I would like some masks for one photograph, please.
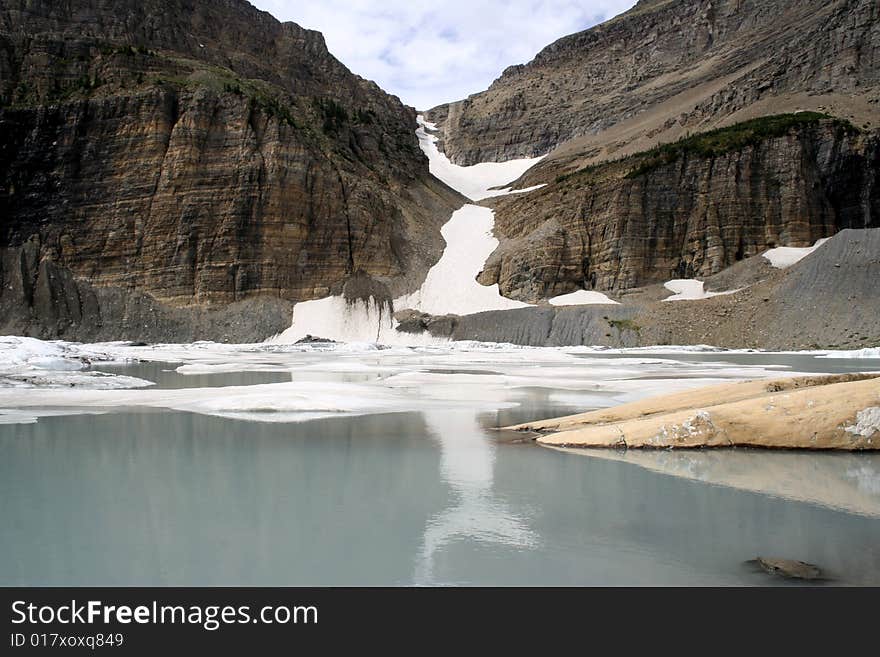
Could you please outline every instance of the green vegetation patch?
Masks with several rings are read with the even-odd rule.
[[[264,113],[271,117],[275,118],[280,122],[288,125],[296,129],[300,128],[299,124],[295,121],[293,114],[289,105],[275,96],[270,96],[259,93],[254,93],[249,98],[252,107],[258,108]]]
[[[638,159],[639,163],[624,176],[631,179],[642,176],[662,166],[673,163],[686,156],[695,156],[705,158],[713,158],[758,145],[768,140],[783,137],[793,130],[814,127],[824,122],[847,134],[859,134],[859,129],[847,121],[817,112],[800,112],[792,114],[785,114],[762,117],[703,133],[686,137],[674,143],[660,145],[648,151],[635,155],[627,159]]]
[[[330,98],[314,98],[314,105],[322,120],[322,128],[325,134],[338,134],[348,124],[350,119],[349,114],[345,107]]]
[[[850,122],[827,114],[815,112],[799,112],[792,114],[785,114],[762,117],[706,132],[687,136],[673,143],[662,144],[652,149],[618,159],[595,164],[556,177],[555,182],[561,184],[573,179],[577,180],[578,185],[591,185],[621,169],[625,170],[623,177],[629,179],[641,177],[663,166],[674,163],[684,157],[691,156],[713,158],[758,145],[768,140],[784,136],[793,131],[826,124],[847,135],[857,135],[861,131]]]
[[[611,327],[616,329],[621,332],[628,331],[640,332],[641,326],[631,319],[608,319],[607,321]]]

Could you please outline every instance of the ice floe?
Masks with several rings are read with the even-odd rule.
[[[0,388],[0,422],[28,422],[45,415],[112,412],[135,408],[158,408],[263,422],[297,422],[323,418],[369,414],[464,409],[480,412],[514,407],[536,391],[570,395],[583,407],[598,407],[674,390],[681,390],[726,380],[787,375],[776,367],[736,365],[724,361],[723,353],[713,362],[685,363],[636,349],[610,360],[604,353],[594,358],[589,348],[536,348],[476,342],[464,342],[415,347],[379,346],[373,343],[284,345],[274,344],[231,345],[200,342],[187,345],[132,346],[123,343],[94,345],[29,343],[31,354],[57,350],[71,360],[97,352],[115,361],[147,361],[176,363],[180,375],[211,374],[258,371],[287,373],[291,381],[245,386],[187,387],[176,389],[137,388],[148,381],[86,370],[62,374],[108,378],[107,385],[57,385],[50,379],[30,384],[42,388],[40,394],[13,387]]]
[[[880,347],[874,347],[855,350],[826,351],[817,357],[821,358],[863,359],[880,359]]]
[[[104,389],[129,388],[151,386],[151,382],[131,377],[96,371],[85,371],[92,363],[116,361],[121,358],[111,350],[122,343],[107,343],[103,345],[82,345],[61,341],[43,341],[35,338],[12,336],[0,336],[0,388],[14,387],[19,388],[82,387]]]

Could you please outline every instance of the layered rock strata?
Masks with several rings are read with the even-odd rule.
[[[711,447],[750,447],[863,451],[880,449],[880,408],[877,404],[880,382],[876,375],[836,375],[827,377],[783,379],[776,381],[727,384],[635,402],[615,408],[511,428],[526,431],[531,430],[550,431],[537,437],[541,444],[564,447],[582,447],[672,449]]]
[[[546,47],[528,64],[509,67],[486,91],[428,111],[428,118],[440,125],[443,149],[453,162],[464,164],[542,155],[570,140],[577,142],[567,148],[581,158],[594,161],[626,154],[631,146],[638,148],[746,118],[801,109],[826,110],[854,121],[878,124],[880,113],[880,7],[872,0],[641,0],[633,9],[594,28],[562,38]]]
[[[580,289],[621,290],[677,279],[712,276],[741,261],[776,246],[808,246],[843,229],[880,227],[880,141],[875,133],[861,131],[848,124],[810,114],[796,114],[751,121],[606,164],[587,167],[559,177],[545,187],[529,193],[503,197],[495,201],[495,233],[501,242],[477,280],[486,285],[497,283],[504,296],[532,303]]]
[[[116,2],[77,0],[67,3],[11,1],[0,6],[0,251],[5,281],[16,276],[23,284],[3,284],[0,302],[8,310],[0,330],[47,337],[144,339],[157,332],[137,330],[133,306],[151,305],[177,329],[156,331],[167,337],[260,339],[280,330],[278,318],[296,301],[336,294],[355,273],[373,279],[396,295],[416,289],[444,246],[438,229],[463,199],[431,176],[414,134],[415,111],[352,73],[328,53],[321,34],[279,21],[240,0]],[[224,317],[233,306],[254,313],[252,330],[228,330],[205,317]]]

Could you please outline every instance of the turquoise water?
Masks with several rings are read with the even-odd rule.
[[[40,418],[36,424],[0,424],[0,585],[719,585],[782,584],[744,563],[758,555],[802,559],[822,566],[840,584],[880,584],[880,489],[880,456],[777,454],[775,464],[804,484],[805,500],[656,471],[632,462],[561,453],[494,430],[498,425],[578,410],[552,401],[544,389],[534,389],[518,408],[481,414],[461,409],[332,418],[299,423],[250,422],[177,411],[147,410]],[[265,383],[277,374],[241,373],[201,381],[198,385]],[[754,462],[759,489],[764,452],[738,451],[737,469]],[[153,364],[117,369],[123,373],[156,378],[165,366]],[[190,385],[196,380],[166,371],[164,385]],[[856,508],[834,508],[841,496],[858,498]],[[809,492],[817,469],[821,469],[822,490]],[[827,371],[835,364],[819,361]]]

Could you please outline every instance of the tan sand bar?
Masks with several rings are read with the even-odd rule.
[[[880,450],[880,374],[847,374],[732,383],[643,400],[609,409],[511,427],[511,429],[550,432],[538,437],[538,442],[548,445],[575,447],[679,448],[745,446],[776,448],[811,449]]]

